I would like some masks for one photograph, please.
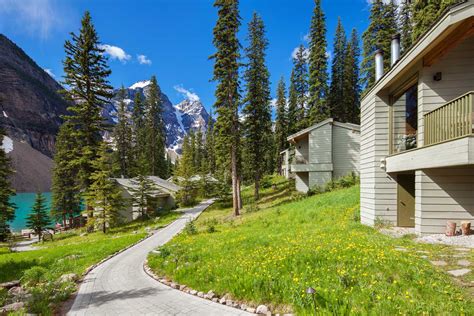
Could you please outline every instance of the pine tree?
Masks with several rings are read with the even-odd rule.
[[[143,218],[148,216],[148,211],[151,206],[150,198],[154,193],[157,189],[153,181],[143,174],[139,174],[136,178],[132,180],[133,186],[130,190],[132,197],[132,205],[134,208],[134,212],[138,213],[138,218]]]
[[[328,87],[327,86],[328,77],[327,72],[327,51],[326,33],[325,16],[321,6],[321,0],[315,0],[315,6],[312,17],[309,36],[310,40],[309,49],[309,121],[307,125],[311,125],[320,122],[328,117],[328,111],[326,107],[326,100]]]
[[[229,166],[232,180],[233,204],[233,208],[235,215],[240,215],[240,211],[242,204],[240,190],[240,181],[241,181],[239,156],[240,156],[240,143],[239,104],[240,100],[239,85],[239,74],[240,44],[237,35],[240,24],[240,19],[238,7],[239,0],[215,0],[214,5],[218,10],[218,19],[213,32],[214,36],[213,43],[217,51],[211,58],[214,59],[214,73],[213,80],[217,82],[216,92],[215,90],[216,101],[214,107],[216,108],[218,115],[215,126],[216,148],[216,155],[220,169],[225,180]]]
[[[26,226],[30,229],[34,231],[37,236],[38,234],[38,240],[41,240],[43,231],[50,223],[50,218],[49,218],[46,204],[46,200],[42,193],[37,193],[35,198],[35,202],[32,209],[30,213],[26,219]]]
[[[384,54],[384,69],[386,73],[390,68],[390,46],[393,35],[397,34],[397,26],[396,15],[397,5],[392,1],[385,5],[382,0],[374,0],[371,8],[370,23],[368,28],[363,35],[363,56],[361,78],[363,86],[366,89],[371,88],[375,81],[375,62],[374,57],[376,50],[381,49]]]
[[[127,178],[131,176],[133,167],[132,165],[133,161],[132,136],[132,129],[129,118],[127,114],[127,105],[125,102],[126,97],[127,97],[125,88],[122,86],[118,94],[119,98],[118,111],[117,117],[118,121],[114,128],[113,134],[115,142],[116,147],[115,156],[115,160],[119,167],[119,175]]]
[[[270,92],[270,82],[269,78],[270,74],[266,65],[266,50],[268,46],[268,41],[265,36],[265,31],[264,22],[258,14],[254,13],[252,19],[248,25],[248,36],[249,46],[245,49],[246,57],[248,61],[245,71],[244,76],[246,83],[246,96],[244,100],[245,105],[243,112],[246,118],[244,123],[245,147],[247,161],[244,161],[249,168],[254,184],[254,196],[255,200],[259,200],[260,181],[268,167],[266,164],[270,155],[273,156],[271,149],[272,121],[271,123]]]
[[[287,149],[288,145],[287,141],[288,133],[288,124],[289,126],[287,109],[286,90],[285,83],[283,77],[282,77],[279,82],[277,90],[276,111],[275,134],[274,139],[275,137],[276,153],[275,155],[277,163],[277,172],[281,173],[282,162],[283,163],[280,153]]]
[[[344,116],[343,120],[350,123],[359,124],[360,120],[360,95],[361,91],[359,83],[359,55],[360,57],[359,41],[356,29],[353,29],[351,36],[351,40],[347,43],[346,55],[344,67],[344,81],[342,94],[343,96],[343,110]]]
[[[161,92],[156,80],[156,76],[152,76],[146,101],[146,134],[147,146],[146,151],[149,163],[148,164],[148,174],[158,176],[163,178],[166,174],[166,149],[165,144],[166,138],[162,114],[163,110],[162,107]]]
[[[307,52],[304,46],[300,45],[293,60],[294,65],[293,69],[292,78],[292,85],[294,90],[296,103],[296,124],[297,130],[303,129],[309,126],[310,121],[307,117],[306,111],[308,102],[308,69],[307,60],[306,56]]]
[[[204,150],[203,135],[201,129],[198,129],[197,133],[195,135],[195,169],[198,174],[202,174],[203,173],[205,169],[204,162]]]
[[[345,120],[346,113],[344,95],[343,95],[345,76],[344,78],[345,73],[346,51],[347,41],[344,29],[340,18],[339,17],[334,42],[332,65],[332,69],[330,89],[328,100],[328,111],[331,117],[336,120],[343,121]]]
[[[433,24],[447,8],[461,1],[457,0],[414,0],[413,7],[413,31],[412,33],[413,41],[415,41],[430,28]]]
[[[399,16],[401,39],[401,51],[404,52],[412,45],[413,41],[413,23],[412,4],[412,0],[403,0],[399,9]]]
[[[288,125],[287,130],[288,136],[295,133],[299,131],[298,116],[297,93],[295,86],[295,79],[294,68],[291,73],[290,80],[289,96],[288,103],[288,114],[287,112],[288,120]]]
[[[104,129],[101,113],[102,106],[110,101],[112,88],[107,79],[111,72],[108,67],[106,58],[104,54],[105,50],[101,48],[98,35],[92,23],[90,15],[87,10],[82,19],[79,34],[71,33],[72,39],[65,42],[65,49],[66,57],[63,62],[65,75],[63,84],[69,88],[62,92],[71,103],[67,110],[72,113],[64,118],[73,125],[73,132],[71,137],[75,137],[78,155],[75,159],[78,167],[78,176],[82,190],[88,190],[91,181],[90,176],[96,170],[92,165],[97,156],[101,140],[100,132]]]
[[[99,151],[99,155],[93,163],[95,171],[91,176],[91,180],[92,182],[86,194],[86,199],[88,203],[92,208],[94,213],[94,220],[87,224],[94,224],[95,227],[100,227],[103,233],[106,233],[108,228],[111,227],[119,221],[118,216],[118,212],[123,208],[125,203],[120,189],[115,181],[112,177],[114,172],[113,167],[113,163],[109,149],[106,143],[102,141]]]
[[[81,209],[80,184],[77,179],[78,166],[76,162],[79,155],[78,148],[74,134],[74,128],[70,122],[65,122],[61,126],[56,140],[52,181],[52,200],[51,215],[56,221],[60,221],[65,228],[67,219],[72,227],[74,215],[79,214]]]
[[[15,204],[11,202],[10,198],[15,195],[15,190],[11,187],[10,177],[14,172],[11,167],[11,163],[10,159],[6,154],[6,153],[3,149],[3,145],[5,133],[3,129],[0,126],[0,241],[5,242],[10,232],[10,228],[8,222],[13,220],[15,217]]]
[[[207,173],[214,174],[215,174],[216,170],[216,162],[214,145],[214,127],[213,129],[214,124],[213,119],[212,112],[211,110],[208,120],[207,125],[207,129],[205,137],[205,154],[207,165]]]
[[[147,153],[146,149],[147,145],[146,132],[145,112],[144,105],[141,94],[137,92],[134,97],[134,107],[132,113],[132,131],[133,153],[133,166],[132,177],[134,177],[141,173],[146,173],[148,160],[146,155]]]

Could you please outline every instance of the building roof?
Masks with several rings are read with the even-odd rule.
[[[402,76],[409,75],[410,68],[420,62],[426,65],[430,65],[447,52],[449,47],[443,47],[446,41],[452,45],[457,45],[456,40],[466,39],[461,36],[468,32],[472,33],[474,29],[474,0],[467,0],[453,6],[446,11],[429,30],[424,33],[380,79],[370,88],[362,99],[370,98],[391,84],[404,78]],[[391,58],[385,54],[384,58]]]
[[[185,181],[185,178],[181,176],[173,176],[169,178],[166,180],[169,182],[171,182],[175,181],[180,182]],[[208,175],[206,175],[206,180],[209,182],[218,183],[216,182],[220,182],[210,174]],[[189,181],[193,182],[202,180],[201,179],[201,175],[194,175],[189,178]]]
[[[289,136],[287,139],[289,141],[295,140],[307,134],[312,131],[328,124],[333,124],[333,125],[353,130],[360,131],[360,125],[349,123],[343,123],[336,121],[332,118],[329,118],[321,122],[311,126],[296,133]]]
[[[158,197],[161,196],[167,196],[180,190],[182,188],[177,185],[173,183],[167,181],[155,176],[146,177],[153,182],[155,187],[155,192],[154,190],[153,195]],[[138,183],[136,179],[116,178],[116,182],[126,190],[135,189],[138,187]]]

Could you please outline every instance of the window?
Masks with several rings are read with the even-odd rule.
[[[417,84],[414,84],[392,99],[391,128],[392,137],[391,141],[392,147],[391,149],[392,153],[398,153],[407,150],[417,148],[418,100],[418,88]]]

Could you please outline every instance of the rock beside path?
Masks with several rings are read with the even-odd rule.
[[[455,269],[457,270],[452,270],[448,271],[448,273],[456,277],[459,277],[464,275],[470,272],[472,270],[468,269]]]
[[[3,288],[8,290],[9,289],[13,287],[19,286],[20,285],[20,281],[19,280],[15,280],[13,281],[2,283],[0,283],[0,288]]]
[[[1,309],[0,307],[0,313],[5,313],[18,311],[25,307],[25,303],[23,302],[16,302],[2,307]]]

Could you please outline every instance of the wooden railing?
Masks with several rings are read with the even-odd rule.
[[[303,156],[299,155],[295,155],[294,159],[294,163],[297,164],[308,164],[308,160]]]
[[[463,95],[424,115],[424,124],[425,128],[424,133],[424,145],[430,145],[473,134],[473,115],[474,91],[472,91]]]

